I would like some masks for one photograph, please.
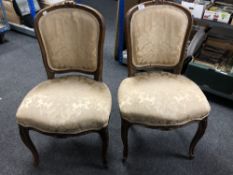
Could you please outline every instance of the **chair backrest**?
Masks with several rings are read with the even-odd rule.
[[[36,18],[35,23],[35,27],[36,35],[38,39],[41,50],[44,63],[49,78],[53,78],[55,73],[80,72],[94,75],[96,80],[102,80],[103,48],[105,28],[103,18],[101,14],[95,10],[87,6],[83,5],[78,5],[73,2],[65,2],[67,3],[60,4],[43,9],[45,10],[40,11]]]
[[[176,73],[180,73],[182,66],[184,56],[187,42],[191,30],[192,24],[192,17],[189,11],[181,6],[177,4],[170,2],[166,2],[157,0],[143,3],[139,5],[132,7],[127,14],[126,20],[126,24],[128,60],[129,76],[134,75],[135,71],[140,69],[144,70],[148,68],[152,68],[171,69]]]

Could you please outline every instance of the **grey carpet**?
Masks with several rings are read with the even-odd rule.
[[[196,124],[172,131],[167,132],[136,127],[131,129],[129,135],[129,159],[124,166],[121,161],[122,157],[122,145],[120,137],[120,119],[117,102],[117,89],[120,83],[127,75],[127,68],[118,64],[113,58],[113,49],[114,49],[116,1],[112,0],[81,0],[86,4],[90,5],[97,9],[105,16],[107,27],[104,58],[104,80],[110,88],[113,96],[113,102],[112,113],[110,121],[110,141],[108,153],[109,168],[104,170],[101,160],[101,142],[97,134],[91,134],[80,137],[64,139],[58,139],[31,132],[32,138],[39,151],[41,162],[38,168],[32,167],[32,158],[30,153],[22,143],[19,137],[18,130],[15,120],[15,116],[16,110],[22,99],[29,90],[40,82],[46,79],[46,75],[43,66],[40,51],[37,42],[34,38],[29,37],[13,32],[7,33],[6,38],[8,41],[0,46],[0,156],[0,175],[24,175],[31,174],[35,175],[39,174],[43,175],[62,174],[71,175],[78,174],[82,175],[91,174],[155,174],[159,175],[166,174],[212,175],[216,174],[223,175],[228,175],[233,174],[233,113],[232,102],[207,94],[212,107],[208,128],[204,137],[197,146],[195,159],[191,161],[187,159],[188,148],[197,126]]]

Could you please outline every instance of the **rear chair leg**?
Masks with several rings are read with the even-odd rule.
[[[19,125],[19,131],[21,139],[26,146],[31,152],[33,156],[34,160],[33,163],[36,168],[39,164],[39,156],[37,151],[32,141],[31,140],[29,133],[29,129]]]
[[[199,125],[196,133],[190,145],[189,152],[189,158],[192,159],[194,158],[194,150],[196,146],[199,141],[203,136],[207,127],[207,118],[208,120],[207,116],[206,118],[199,122]]]
[[[108,148],[109,138],[108,128],[107,127],[102,129],[99,131],[100,136],[102,140],[102,153],[103,163],[107,168],[107,152]]]
[[[128,131],[130,127],[130,123],[127,121],[123,119],[121,119],[121,136],[123,144],[123,162],[127,160],[128,154]]]

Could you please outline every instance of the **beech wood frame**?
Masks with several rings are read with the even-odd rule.
[[[47,78],[49,79],[53,79],[55,78],[55,74],[59,74],[73,72],[78,72],[93,75],[95,80],[98,81],[102,81],[103,58],[103,48],[105,33],[105,25],[103,17],[99,12],[94,9],[84,5],[76,4],[72,1],[68,2],[70,1],[64,3],[52,6],[51,6],[40,11],[37,15],[35,21],[35,32],[38,40],[42,55],[43,61],[47,74]],[[86,11],[95,16],[99,23],[100,30],[98,46],[98,60],[97,67],[96,71],[92,72],[79,70],[77,69],[73,70],[69,69],[65,70],[55,70],[49,67],[47,59],[45,47],[43,41],[42,43],[42,38],[38,24],[40,19],[45,11],[48,13],[54,10],[60,9],[62,8],[72,8],[81,9]],[[90,133],[97,133],[99,134],[102,141],[102,155],[103,163],[106,167],[107,165],[107,155],[108,145],[109,141],[108,126],[105,127],[98,130],[92,130],[83,132],[76,134],[70,134],[50,133],[44,132],[34,128],[25,127],[19,124],[19,131],[21,139],[25,145],[31,152],[33,156],[33,164],[34,166],[38,166],[40,161],[39,160],[39,154],[30,137],[29,132],[31,130],[38,132],[42,134],[58,138],[64,138],[82,135]]]
[[[172,2],[161,0],[155,0],[151,1],[142,3],[145,7],[156,5],[164,5],[162,4],[173,6],[183,11],[187,16],[189,22],[187,27],[186,34],[183,45],[181,53],[181,56],[179,61],[178,64],[172,67],[160,66],[146,66],[142,68],[138,69],[134,64],[133,66],[132,57],[131,34],[130,32],[131,28],[131,20],[133,15],[137,10],[138,12],[138,5],[135,6],[129,10],[126,16],[126,42],[128,59],[128,77],[136,76],[134,75],[139,71],[144,71],[154,69],[160,69],[172,72],[175,74],[181,74],[186,54],[186,44],[188,40],[191,31],[193,20],[189,11],[180,5],[177,4]],[[194,158],[194,151],[197,144],[204,134],[207,127],[208,118],[208,114],[207,116],[203,116],[203,120],[194,120],[185,124],[181,125],[159,126],[155,126],[155,127],[144,124],[127,121],[124,117],[122,113],[121,115],[121,136],[123,144],[123,161],[127,160],[128,154],[128,132],[131,126],[134,125],[139,125],[147,128],[158,129],[166,131],[178,128],[194,122],[198,122],[198,128],[195,135],[192,140],[189,149],[189,158],[192,159]]]

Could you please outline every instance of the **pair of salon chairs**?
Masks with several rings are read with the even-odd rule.
[[[108,132],[108,126],[112,103],[111,94],[106,84],[102,82],[103,56],[103,46],[105,34],[104,20],[101,14],[95,10],[85,5],[78,5],[72,2],[65,3],[53,6],[40,11],[35,20],[35,29],[41,50],[44,64],[47,72],[48,80],[41,83],[32,89],[23,100],[18,109],[16,116],[22,141],[32,152],[35,166],[39,165],[39,155],[29,135],[29,131],[33,130],[44,134],[62,138],[70,136],[75,136],[92,132],[97,132],[103,141],[102,149],[103,163],[107,164]],[[150,1],[134,7],[128,12],[126,21],[128,61],[128,78],[124,79],[120,85],[118,92],[118,100],[122,123],[121,128],[121,134],[123,145],[123,158],[126,159],[128,154],[128,130],[133,124],[164,130],[176,129],[192,122],[198,122],[199,126],[190,146],[189,153],[190,158],[193,158],[194,149],[197,143],[204,133],[207,126],[207,119],[210,109],[208,101],[198,86],[186,77],[180,74],[184,60],[187,42],[192,24],[192,19],[190,13],[179,5],[170,2],[158,1]],[[55,74],[61,74],[80,71],[83,75],[68,75],[55,77]],[[93,75],[93,79],[85,74],[87,74]]]

